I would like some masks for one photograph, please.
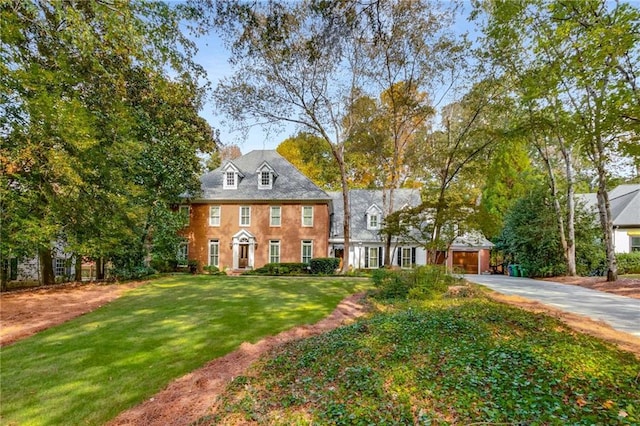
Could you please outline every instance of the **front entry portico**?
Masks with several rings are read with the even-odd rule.
[[[256,241],[255,236],[246,230],[241,230],[232,237],[233,268],[234,269],[252,269],[254,266],[254,260]]]

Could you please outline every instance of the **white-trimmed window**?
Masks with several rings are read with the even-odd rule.
[[[379,259],[380,251],[379,247],[368,247],[366,250],[365,267],[368,268],[379,268],[380,264]]]
[[[378,229],[379,227],[379,216],[376,214],[371,214],[369,215],[368,216],[368,229]]]
[[[280,263],[280,241],[278,240],[270,240],[269,243],[269,262],[272,263]]]
[[[241,206],[240,209],[240,226],[250,226],[251,220],[251,211],[250,206]]]
[[[218,239],[214,239],[209,241],[209,265],[212,266],[219,266],[219,247],[220,247]]]
[[[55,258],[54,267],[54,273],[56,277],[64,276],[65,274],[65,259],[61,258]]]
[[[178,262],[178,266],[185,266],[187,265],[188,257],[188,244],[187,242],[183,242],[179,245],[176,259]]]
[[[640,237],[633,236],[631,237],[630,238],[630,250],[631,252],[635,252],[640,251]]]
[[[302,206],[302,226],[307,227],[313,227],[313,206]]]
[[[278,227],[281,226],[281,207],[279,206],[271,206],[270,209],[270,226],[274,227]]]
[[[367,209],[365,213],[366,217],[366,225],[368,230],[376,230],[380,229],[382,215],[382,211],[377,205],[373,204]]]
[[[180,216],[184,218],[186,226],[190,223],[190,206],[188,205],[180,205],[179,208],[179,212]]]
[[[312,259],[313,253],[313,241],[311,240],[303,240],[301,244],[301,262],[304,263],[309,264],[311,259]]]
[[[221,214],[221,207],[219,206],[210,206],[209,223],[210,226],[220,226]]]
[[[230,188],[234,189],[238,187],[237,186],[236,173],[233,171],[227,171],[226,173],[225,171],[224,183],[223,188]]]
[[[272,173],[269,171],[261,171],[259,174],[259,188],[264,189],[271,189],[272,187]]]
[[[413,262],[412,261],[412,249],[409,247],[403,247],[401,250],[401,267],[406,268],[411,267]]]

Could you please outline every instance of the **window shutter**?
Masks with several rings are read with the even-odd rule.
[[[411,250],[411,264],[414,265],[416,264],[416,249],[414,246]]]
[[[402,265],[402,251],[403,251],[402,247],[398,247],[396,251],[397,251],[397,265],[401,267]]]
[[[369,267],[368,263],[369,255],[369,249],[367,246],[365,249],[365,263],[364,267],[367,268]]]
[[[382,263],[383,261],[382,256],[382,252],[383,248],[382,247],[378,247],[378,266],[379,268],[382,267]]]

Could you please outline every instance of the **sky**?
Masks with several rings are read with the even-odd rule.
[[[275,149],[284,140],[297,132],[294,125],[287,123],[280,132],[272,129],[270,134],[260,127],[252,128],[246,135],[239,131],[232,131],[224,116],[216,113],[214,103],[210,99],[199,114],[215,129],[220,130],[220,140],[225,144],[237,144],[244,155],[252,150]],[[206,70],[209,83],[212,89],[216,87],[219,81],[224,77],[232,75],[233,70],[228,61],[230,54],[223,44],[219,37],[212,32],[211,34],[193,39],[199,48],[195,60]],[[469,2],[465,1],[462,13],[454,27],[456,33],[468,32],[473,35],[473,24],[467,21],[466,16],[470,11]]]

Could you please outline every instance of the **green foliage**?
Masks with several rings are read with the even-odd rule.
[[[616,258],[618,266],[618,272],[621,274],[640,274],[640,252],[632,252],[630,253],[624,253],[616,254]]]
[[[447,290],[449,286],[459,284],[461,280],[448,274],[445,267],[437,265],[426,265],[417,267],[410,270],[380,269],[373,271],[372,278],[374,284],[378,290],[377,297],[384,299],[403,299],[424,300],[443,295]]]
[[[336,190],[340,189],[340,171],[337,163],[331,151],[330,145],[323,139],[312,134],[304,132],[301,132],[296,135],[288,138],[279,144],[276,151],[294,165],[318,186],[327,190]]]
[[[339,266],[340,260],[337,258],[315,258],[311,260],[309,266],[311,274],[334,275]]]
[[[260,268],[255,269],[251,271],[247,271],[243,274],[250,275],[300,275],[309,273],[309,265],[305,263],[270,263]]]
[[[222,396],[216,415],[197,424],[225,424],[242,419],[260,424],[346,424],[353,425],[444,424],[562,424],[582,425],[601,424],[637,424],[640,400],[637,391],[638,360],[633,356],[591,337],[576,334],[556,319],[476,298],[470,299],[442,300],[408,308],[386,305],[385,312],[316,337],[286,344],[258,364],[247,375],[235,379]]]
[[[519,264],[527,270],[530,276],[556,276],[566,274],[566,266],[558,233],[558,227],[548,189],[540,185],[528,195],[516,201],[505,217],[505,225],[500,236],[496,242],[496,248],[504,251],[513,263]],[[602,267],[604,259],[604,250],[598,238],[599,230],[593,220],[592,215],[583,210],[580,206],[576,206],[576,260],[578,272],[584,275],[593,274]]]
[[[238,348],[242,342],[253,342],[299,325],[313,323],[330,314],[345,296],[370,288],[369,282],[361,280],[298,278],[260,278],[178,274],[151,281],[97,310],[2,348],[0,414],[3,424],[30,425],[103,425],[124,410],[147,400],[174,380]]]
[[[62,240],[70,251],[92,258],[115,258],[130,255],[132,246],[141,252],[134,258],[143,259],[156,246],[159,259],[166,259],[171,243],[163,240],[175,230],[175,223],[162,214],[186,192],[195,193],[199,187],[200,160],[197,154],[213,150],[212,131],[199,114],[203,93],[197,82],[202,70],[192,62],[193,44],[180,33],[183,8],[157,2],[119,3],[115,5],[103,2],[39,2],[26,0],[3,2],[0,6],[0,94],[0,156],[3,170],[0,192],[2,222],[0,244],[1,255],[23,256],[47,249],[53,241]]]

